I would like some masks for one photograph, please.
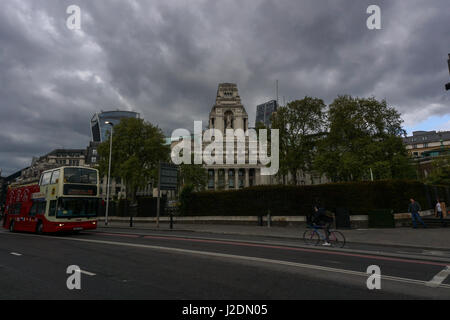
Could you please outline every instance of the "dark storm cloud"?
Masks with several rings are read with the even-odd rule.
[[[330,103],[339,93],[384,98],[402,112],[407,124],[411,125],[432,115],[448,114],[449,97],[442,89],[448,78],[446,58],[449,51],[450,15],[446,1],[323,1],[156,1],[134,0],[58,1],[6,0],[0,12],[0,166],[8,173],[28,165],[32,156],[42,155],[57,147],[84,148],[90,140],[89,119],[95,111],[120,108],[139,111],[146,120],[158,125],[169,135],[174,128],[192,128],[194,120],[206,120],[214,101],[218,82],[236,82],[252,124],[256,105],[275,97],[275,80],[279,80],[280,101],[300,98],[306,95],[319,97]],[[82,12],[82,31],[71,31],[66,28],[66,8],[73,4],[80,5]],[[379,4],[382,15],[382,30],[371,31],[366,28],[366,8],[371,4]]]

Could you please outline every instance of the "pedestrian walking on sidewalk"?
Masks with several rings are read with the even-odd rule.
[[[417,228],[417,224],[416,221],[418,221],[422,224],[425,229],[427,227],[421,218],[419,212],[421,209],[421,207],[419,203],[417,202],[412,198],[411,197],[409,206],[408,208],[408,212],[411,213],[412,222],[413,224],[413,228]]]

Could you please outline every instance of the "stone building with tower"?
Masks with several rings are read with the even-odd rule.
[[[227,154],[227,149],[225,136],[227,128],[235,130],[242,129],[245,133],[249,128],[248,114],[241,101],[238,90],[237,85],[233,83],[221,83],[218,87],[215,103],[210,111],[207,129],[220,131],[224,138],[223,145],[223,163],[203,164],[208,174],[208,180],[206,188],[209,190],[233,190],[263,184],[271,184],[276,183],[274,176],[261,175],[261,168],[264,166],[258,161],[252,164],[249,160],[249,137],[245,136],[245,162],[240,164],[237,160],[238,156],[237,138],[234,138],[234,161],[230,162],[226,160]],[[195,153],[193,146],[195,138],[202,139],[193,135],[191,138],[191,149]],[[202,140],[202,152],[209,143]],[[172,147],[178,144],[178,142],[173,142]]]
[[[252,150],[253,146],[249,142],[249,136],[245,137],[245,163],[238,163],[237,140],[234,141],[234,159],[233,163],[227,163],[226,159],[227,155],[226,141],[225,140],[226,129],[242,129],[245,133],[249,128],[248,114],[242,103],[238,90],[237,85],[233,83],[221,83],[218,86],[215,102],[209,114],[207,129],[211,129],[220,131],[224,137],[223,146],[223,159],[222,163],[207,164],[202,164],[207,171],[208,177],[206,189],[211,190],[234,190],[259,185],[289,183],[293,180],[289,173],[284,179],[275,175],[261,175],[261,169],[266,166],[259,162],[259,154],[256,163],[249,161],[250,150],[254,154],[258,154],[258,149]],[[312,172],[298,172],[297,180],[301,185],[319,184],[328,182],[327,178]],[[203,131],[201,135],[198,133],[185,138],[190,139],[190,145],[191,151],[194,155],[196,152],[194,145],[196,140],[200,146],[202,153],[210,142],[206,142],[202,139]],[[178,145],[180,140],[172,140],[171,149]]]

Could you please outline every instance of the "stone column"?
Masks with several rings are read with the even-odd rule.
[[[214,189],[217,190],[218,188],[218,169],[214,169]]]
[[[225,182],[225,190],[228,190],[229,188],[229,177],[228,168],[227,170],[225,167],[224,172],[225,178],[224,176]]]
[[[261,169],[259,168],[255,168],[255,184],[257,185],[261,185]]]
[[[244,187],[249,187],[249,168],[245,168],[245,180]]]

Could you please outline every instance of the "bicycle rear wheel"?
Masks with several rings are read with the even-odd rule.
[[[336,247],[341,248],[345,246],[346,241],[345,237],[341,232],[337,231],[331,231],[330,233],[329,240],[330,244],[334,247]]]
[[[306,230],[303,235],[303,239],[306,245],[318,245],[320,241],[320,237],[318,233],[314,230]]]

